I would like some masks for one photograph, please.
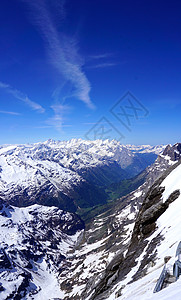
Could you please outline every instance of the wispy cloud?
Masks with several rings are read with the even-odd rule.
[[[93,55],[89,55],[87,59],[88,65],[86,67],[89,69],[97,69],[113,67],[118,65],[121,64],[113,61],[111,61],[114,56],[115,59],[115,55],[112,53],[103,53],[101,54]]]
[[[94,60],[108,58],[112,57],[114,54],[112,53],[103,53],[101,54],[93,55],[89,55],[88,59]]]
[[[20,113],[16,112],[8,111],[0,110],[0,114],[5,114],[17,116],[22,115]]]
[[[76,97],[83,102],[90,108],[95,108],[91,100],[89,95],[91,88],[90,83],[82,69],[83,63],[83,59],[78,53],[77,41],[75,39],[57,31],[55,24],[51,15],[51,10],[48,8],[45,0],[40,1],[34,0],[25,0],[29,5],[32,11],[32,21],[35,22],[43,37],[46,44],[46,49],[48,52],[51,63],[64,78],[65,81],[71,83],[74,89],[74,91],[71,96],[75,96]],[[59,6],[61,16],[65,16],[65,11],[63,5]],[[63,3],[66,1],[58,1],[59,2]],[[55,4],[58,2],[55,0]]]
[[[65,125],[63,124],[65,120],[65,114],[69,113],[72,109],[70,106],[59,104],[55,104],[57,105],[52,105],[51,107],[54,113],[53,117],[49,118],[46,123],[50,126],[51,126],[55,127],[58,131],[62,131],[62,127],[65,127]]]
[[[11,87],[10,85],[2,82],[0,82],[0,88],[5,90],[6,92],[6,93],[10,94],[16,98],[16,99],[20,100],[30,107],[32,109],[40,113],[44,113],[45,111],[45,109],[39,104],[29,99],[27,95],[26,95],[20,91]]]
[[[117,65],[117,63],[99,63],[101,64],[97,64],[87,67],[90,69],[94,69],[103,68],[112,67]]]

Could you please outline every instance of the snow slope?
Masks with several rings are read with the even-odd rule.
[[[121,288],[121,296],[117,299],[124,300],[128,299],[131,300],[143,299],[141,300],[153,299],[166,300],[177,299],[181,299],[181,278],[176,282],[169,285],[169,286],[157,293],[153,294],[153,290],[160,275],[164,264],[164,257],[169,256],[171,257],[167,264],[167,268],[169,268],[171,273],[172,273],[173,264],[177,258],[175,257],[177,247],[181,239],[181,232],[180,228],[181,218],[181,194],[176,200],[172,202],[164,213],[156,220],[156,229],[151,236],[146,239],[148,243],[142,254],[138,257],[136,266],[129,272],[125,279],[118,283],[117,284],[114,291],[107,299],[111,300],[116,298],[116,294]],[[166,188],[162,195],[162,202],[164,203],[172,193],[177,190],[181,191],[181,165],[178,165],[162,182],[160,186]],[[154,250],[156,257],[152,264],[147,267],[146,275],[142,278],[132,283],[129,283],[138,270],[141,264],[143,258],[146,254],[146,250],[154,239],[160,235],[160,241]]]
[[[54,207],[49,208],[38,205],[30,206],[26,208],[20,208],[9,206],[1,201],[0,204],[0,289],[0,299],[34,299],[38,300],[47,299],[64,298],[64,293],[60,289],[58,276],[64,263],[68,256],[68,252],[74,248],[83,231],[84,226],[78,217],[73,214],[65,212]]]

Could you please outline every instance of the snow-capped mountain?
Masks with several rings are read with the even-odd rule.
[[[129,150],[134,152],[137,153],[154,153],[158,155],[162,153],[164,150],[166,146],[164,145],[150,146],[152,145],[137,145],[139,146],[131,145],[126,145]]]
[[[111,141],[107,140],[85,141],[80,139],[75,141],[74,139],[69,141],[57,141],[49,140],[43,143],[27,145],[13,145],[1,146],[0,151],[0,197],[12,205],[19,206],[24,206],[31,205],[35,203],[46,205],[54,205],[66,210],[74,212],[80,207],[90,207],[99,204],[105,203],[107,196],[101,188],[100,188],[123,179],[133,177],[154,161],[158,152],[164,149],[164,146],[155,147],[147,146],[134,147],[132,146],[125,146],[114,140]]]
[[[83,233],[84,225],[82,221],[74,214],[65,212],[55,207],[46,207],[38,205],[33,205],[26,208],[19,208],[8,205],[1,200],[0,203],[0,239],[1,243],[0,248],[0,299],[35,299],[39,300],[48,299],[62,299],[64,294],[60,289],[58,276],[63,271],[63,267],[69,252],[73,249]]]

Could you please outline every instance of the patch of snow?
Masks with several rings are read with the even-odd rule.
[[[172,171],[163,181],[161,185],[163,187],[165,187],[165,191],[163,193],[163,202],[165,202],[168,198],[171,193],[178,189],[181,190],[181,175],[180,177],[181,171],[181,165],[180,165]]]
[[[141,196],[142,195],[142,191],[138,191],[134,193],[134,196],[137,198]]]

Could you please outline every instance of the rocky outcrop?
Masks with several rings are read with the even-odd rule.
[[[168,145],[163,152],[164,157],[165,156],[169,156],[172,161],[176,161],[180,159],[181,157],[181,143],[175,143],[177,144],[172,145],[174,146]]]
[[[167,200],[163,203],[161,198],[163,193],[165,189],[164,187],[156,186],[147,197],[144,202],[141,209],[138,217],[135,224],[134,232],[135,236],[139,237],[141,236],[143,237],[151,233],[155,230],[156,224],[157,219],[164,213],[169,206],[170,202],[171,203],[178,198],[180,194],[180,190],[176,190],[172,193],[170,195]]]

